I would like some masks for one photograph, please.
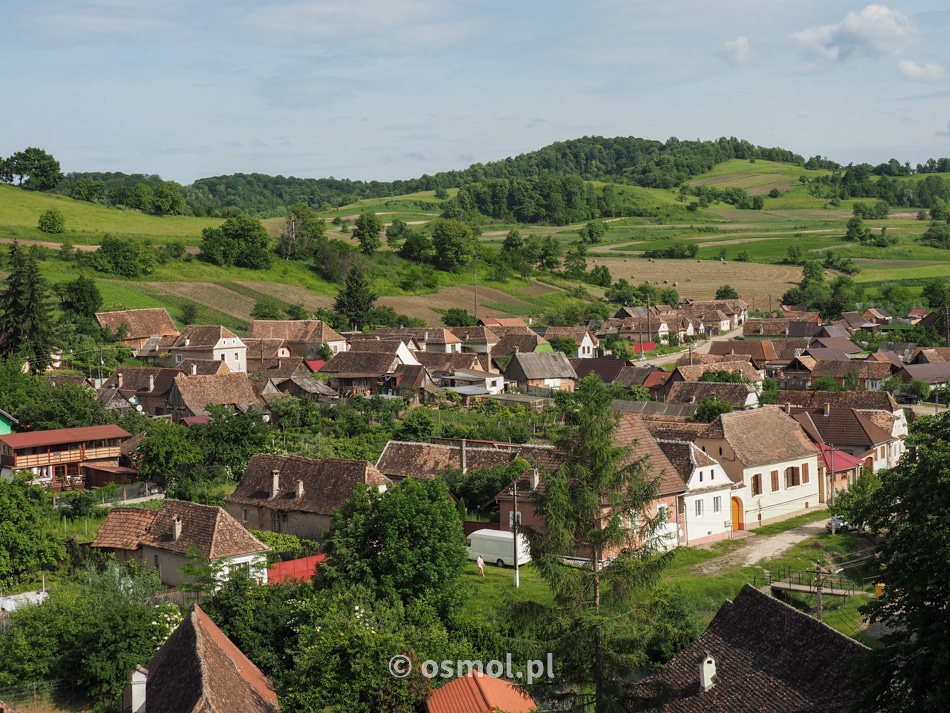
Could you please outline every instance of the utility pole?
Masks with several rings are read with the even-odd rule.
[[[474,299],[474,314],[476,321],[478,318],[478,311],[477,288],[477,263],[473,262],[473,277]]]
[[[520,588],[519,573],[519,546],[518,527],[519,523],[517,477],[514,482],[513,493],[513,506],[512,519],[513,539],[514,543],[513,547],[514,553],[513,557],[514,567],[514,587]]]
[[[823,613],[822,596],[823,581],[821,567],[817,562],[816,564],[815,570],[816,574],[816,585],[815,583],[817,597],[816,612],[818,621],[822,622]]]

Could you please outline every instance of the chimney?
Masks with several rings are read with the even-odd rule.
[[[187,338],[187,336],[184,340],[184,346],[186,347],[190,346],[190,338]]]
[[[118,373],[117,371],[117,388],[122,390],[123,386],[123,374],[120,370]]]
[[[534,492],[537,488],[539,483],[539,473],[537,468],[533,468],[529,473],[528,479],[529,483],[529,489]]]
[[[461,449],[460,460],[461,470],[463,474],[467,472],[466,451],[466,439],[462,438],[461,441]]]
[[[181,517],[176,515],[173,519],[172,524],[172,531],[173,541],[177,543],[180,538],[182,533],[182,521]]]
[[[823,410],[823,414],[826,418],[830,416],[830,403],[825,403],[824,406]]]
[[[145,713],[146,691],[146,687],[148,675],[148,670],[138,664],[131,674],[130,678],[131,682],[128,690],[130,701],[130,707],[131,713]],[[123,710],[129,710],[125,704],[124,700]],[[124,694],[123,699],[127,698]]]
[[[790,416],[790,401],[787,400],[785,404],[785,413]]]
[[[148,378],[148,386],[149,386],[148,390],[149,392],[153,392],[155,388],[155,376],[154,374],[150,374]]]
[[[700,665],[700,682],[704,691],[709,691],[718,681],[716,674],[716,666],[714,658],[707,652]]]
[[[272,471],[272,477],[271,498],[275,498],[279,491],[279,478],[280,472],[277,468]]]
[[[197,375],[197,365],[196,363],[192,363],[190,367],[191,373],[193,375]]]
[[[296,488],[296,498],[299,499],[303,498],[304,490],[303,481],[298,479],[295,484]]]
[[[520,353],[520,348],[519,346],[515,346],[514,353],[516,354]]]

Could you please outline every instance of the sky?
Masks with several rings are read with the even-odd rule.
[[[554,142],[589,136],[702,139],[730,136],[841,162],[921,162],[950,154],[950,12],[931,0],[871,4],[834,0],[537,0],[158,0],[0,0],[0,55],[4,108],[0,115],[0,157],[33,145],[54,154],[64,171],[146,173],[187,184],[203,177],[242,173],[384,181],[412,178],[531,152]]]

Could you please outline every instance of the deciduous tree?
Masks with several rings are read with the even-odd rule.
[[[380,236],[383,229],[383,222],[375,212],[364,212],[359,215],[355,222],[352,232],[352,237],[359,243],[361,252],[366,255],[372,255],[381,245],[381,240]]]
[[[0,585],[10,586],[26,575],[37,573],[41,570],[54,570],[65,557],[65,552],[62,542],[56,533],[54,512],[50,505],[45,489],[29,482],[34,475],[28,472],[18,472],[10,482],[0,478]]]
[[[60,210],[56,208],[49,208],[40,215],[37,226],[41,232],[52,234],[59,234],[65,232],[66,225],[66,221],[64,216]]]
[[[39,191],[47,191],[53,189],[63,177],[59,163],[52,155],[41,149],[33,147],[29,147],[24,150],[13,154],[3,162],[3,168],[0,172],[0,179],[10,182],[15,179],[18,186]]]

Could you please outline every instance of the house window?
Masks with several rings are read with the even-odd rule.
[[[247,508],[242,508],[241,512],[242,516],[242,522],[245,526],[246,525],[248,521],[248,512]]]
[[[155,568],[158,569],[160,565],[160,555],[156,554],[153,559],[153,563]]]
[[[703,472],[701,469],[699,472],[699,481],[702,482],[703,482]]]
[[[713,513],[717,513],[721,512],[721,496],[717,496],[713,498]]]
[[[762,474],[755,474],[752,478],[752,495],[757,496],[762,494]]]
[[[280,517],[279,513],[272,513],[272,532],[281,532],[281,528]]]
[[[222,353],[221,356],[221,360],[224,361],[226,360],[226,354]]]
[[[235,361],[239,361],[239,353],[236,352],[234,355],[234,359]]]
[[[802,475],[802,483],[809,483],[809,470],[808,463],[803,463],[801,471]]]
[[[771,488],[772,492],[777,492],[779,489],[779,471],[775,470],[771,472]]]
[[[785,471],[785,482],[786,488],[794,487],[801,485],[800,470],[796,467],[788,467]]]
[[[695,515],[700,518],[703,514],[703,500],[698,498],[695,502]]]
[[[175,357],[175,362],[179,364],[183,361],[183,355],[181,354],[176,354]]]

